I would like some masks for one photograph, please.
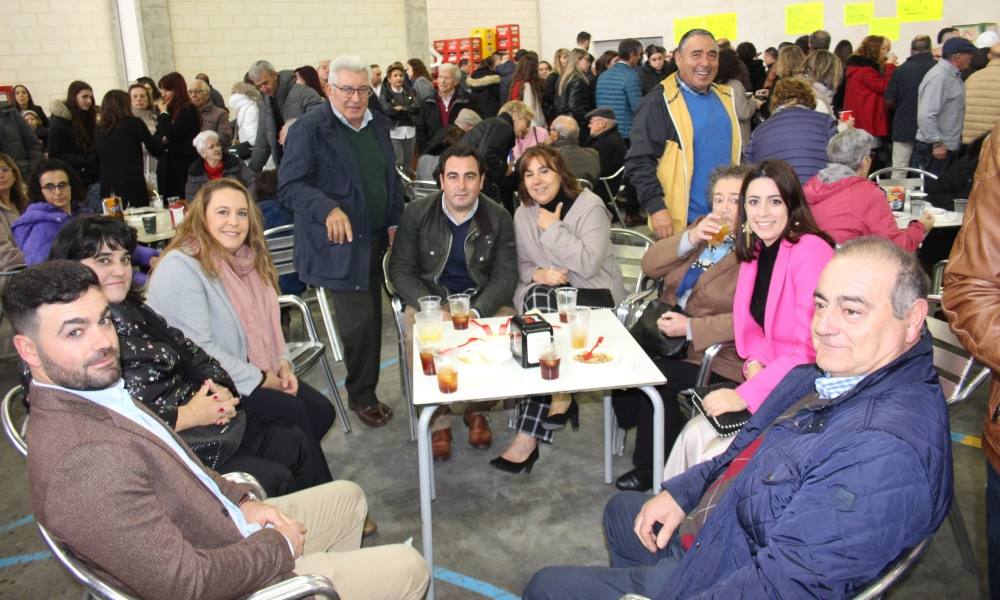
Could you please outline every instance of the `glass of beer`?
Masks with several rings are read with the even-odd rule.
[[[567,323],[568,319],[567,315],[576,308],[578,289],[571,287],[562,287],[556,289],[556,293],[557,307],[561,323]]]
[[[721,225],[720,230],[716,233],[708,240],[708,244],[713,247],[716,247],[723,243],[723,242],[730,232],[730,226],[728,222],[723,222]]]
[[[434,357],[436,368],[436,373],[439,391],[444,394],[449,394],[457,391],[458,383],[458,379],[457,366],[453,360],[439,354]]]
[[[471,297],[467,294],[452,294],[448,296],[449,308],[453,326],[455,330],[464,330],[468,328],[470,316],[470,305]]]
[[[539,362],[541,375],[543,380],[554,380],[559,378],[559,367],[561,358],[553,342],[549,342],[541,345]]]
[[[442,314],[440,310],[420,311],[415,316],[415,325],[417,337],[420,344],[432,344],[441,340],[443,332],[442,319]]]
[[[441,297],[434,295],[430,295],[419,298],[418,300],[420,311],[425,311],[440,310],[441,306]]]
[[[579,349],[586,347],[588,339],[589,327],[590,309],[586,307],[576,307],[574,310],[568,313],[568,321],[572,348]]]

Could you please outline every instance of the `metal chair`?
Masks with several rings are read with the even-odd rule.
[[[412,201],[420,200],[437,194],[440,190],[437,182],[432,180],[421,180],[415,179],[415,175],[408,169],[401,165],[397,165],[396,170],[399,175],[403,185],[405,195]]]
[[[979,365],[974,358],[966,355],[959,341],[950,328],[947,322],[929,316],[926,320],[926,325],[934,339],[934,365],[938,372],[940,383],[948,404],[952,405],[969,398],[976,389],[990,378],[990,369]],[[953,501],[948,519],[965,568],[978,577],[978,563],[957,501]]]
[[[641,233],[627,229],[619,228],[611,228],[611,241],[614,254],[626,282],[634,281],[631,287],[632,292],[639,292],[645,290],[654,281],[642,272],[641,265],[642,258],[646,251],[654,242],[651,238]],[[626,290],[630,289],[630,286],[626,283]]]
[[[16,385],[9,391],[5,395],[0,405],[0,420],[5,434],[12,445],[22,456],[27,456],[27,443],[25,438],[28,420],[27,414],[19,426],[14,416],[14,404],[16,400],[20,399],[23,393],[23,387],[20,385]]]
[[[919,191],[924,192],[927,179],[936,180],[938,177],[932,173],[920,169],[908,167],[899,168],[887,167],[869,174],[868,179],[882,187],[897,186]],[[893,174],[900,171],[905,172],[908,177],[902,178],[894,178]],[[888,174],[888,178],[881,177]],[[916,174],[916,178],[911,176]]]
[[[319,338],[311,312],[305,299],[292,295],[283,295],[278,298],[281,306],[298,309],[301,314],[306,333],[307,340],[287,343],[296,376],[306,372],[318,362],[322,365],[333,396],[335,409],[340,420],[342,430],[346,434],[351,432],[351,425],[325,352],[326,347]],[[294,226],[289,224],[265,230],[264,236],[278,276],[296,273],[293,259],[294,251]],[[312,288],[315,294],[314,300],[318,303],[330,343],[329,347],[335,361],[343,360],[342,347],[334,325],[328,299],[323,288]]]
[[[603,187],[606,194],[605,200],[610,206],[610,208],[618,222],[624,227],[625,225],[625,220],[620,208],[616,201],[617,197],[624,189],[624,164],[619,169],[610,175],[598,179]]]
[[[410,441],[416,441],[416,414],[412,399],[412,392],[410,388],[410,357],[406,355],[405,344],[404,301],[390,281],[388,267],[391,253],[391,249],[383,256],[383,278],[393,313],[393,317],[398,341],[398,360],[401,392],[408,408],[410,425]]]
[[[577,178],[579,185],[586,190],[593,191],[594,187],[593,183],[586,179],[581,178]]]
[[[886,591],[916,562],[933,537],[929,536],[912,548],[905,551],[883,571],[879,577],[857,593],[851,600],[876,600],[882,598]],[[619,600],[650,600],[646,596],[630,593],[622,596]]]

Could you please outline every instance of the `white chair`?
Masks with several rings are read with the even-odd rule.
[[[611,210],[621,225],[625,227],[625,220],[620,208],[616,201],[620,193],[625,189],[624,180],[624,164],[619,169],[610,175],[598,179],[606,194],[604,199],[610,206]]]
[[[278,298],[281,306],[297,309],[301,315],[307,337],[306,341],[288,341],[287,345],[297,377],[306,372],[318,362],[322,365],[333,397],[334,405],[344,433],[351,433],[350,421],[335,381],[332,370],[326,356],[326,347],[319,338],[311,311],[303,298],[293,295],[283,295]],[[284,225],[264,231],[264,236],[275,267],[279,276],[296,273],[293,259],[294,249],[294,225]],[[319,305],[330,343],[330,349],[335,361],[343,360],[342,348],[334,324],[324,288],[312,288],[315,294],[314,299]]]
[[[652,239],[641,233],[627,229],[619,228],[611,228],[611,235],[612,248],[626,284],[626,290],[633,292],[639,292],[646,289],[653,281],[643,273],[641,267],[642,258],[648,248],[654,243]],[[629,282],[634,282],[630,286]]]
[[[393,318],[398,340],[398,360],[400,379],[400,389],[408,408],[410,424],[410,441],[416,441],[416,415],[412,400],[412,392],[410,388],[410,357],[406,355],[405,344],[404,301],[393,286],[389,276],[388,267],[391,253],[391,249],[383,256],[383,277],[393,314]]]

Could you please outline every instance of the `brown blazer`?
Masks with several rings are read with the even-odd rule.
[[[172,600],[184,598],[217,599],[240,598],[293,575],[294,562],[285,537],[275,529],[265,529],[244,538],[217,499],[163,441],[125,417],[75,395],[43,387],[31,387],[31,413],[27,434],[30,445],[27,468],[34,516],[100,576],[142,598]],[[245,485],[232,483],[208,470],[224,494],[236,503],[249,488]]]
[[[685,310],[691,317],[692,342],[688,351],[687,361],[700,364],[705,349],[714,344],[734,340],[734,333],[732,308],[739,268],[734,251],[699,276],[688,299]],[[654,279],[663,278],[663,294],[660,300],[669,304],[675,304],[677,299],[675,293],[690,266],[694,263],[704,248],[704,243],[698,245],[686,256],[677,255],[681,235],[686,235],[688,231],[682,231],[652,245],[642,258],[642,271]],[[714,362],[713,372],[737,382],[742,382],[742,361],[733,348],[729,348],[720,354]]]

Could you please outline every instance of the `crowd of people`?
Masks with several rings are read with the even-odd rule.
[[[277,299],[283,287],[263,239],[266,227],[293,222],[298,283],[328,289],[343,350],[349,407],[367,427],[383,427],[395,413],[376,393],[381,353],[384,272],[405,303],[405,347],[410,348],[421,297],[466,293],[475,318],[553,311],[559,289],[573,286],[592,306],[614,308],[627,294],[611,247],[612,203],[621,202],[627,225],[647,224],[657,240],[642,259],[643,272],[662,283],[657,331],[687,343],[671,354],[646,349],[664,376],[666,480],[653,482],[652,409],[631,390],[615,390],[612,401],[620,426],[637,428],[632,470],[620,476],[604,517],[612,569],[548,568],[530,580],[525,598],[609,597],[633,591],[660,598],[780,595],[805,591],[849,597],[940,525],[953,499],[948,417],[926,330],[928,280],[915,252],[935,224],[928,212],[899,227],[882,189],[867,176],[881,166],[920,168],[940,177],[927,190],[938,208],[968,196],[972,175],[997,147],[1000,36],[984,34],[975,45],[951,30],[912,39],[910,59],[898,67],[888,39],[869,35],[856,48],[821,31],[762,52],[694,28],[672,50],[627,39],[595,60],[586,31],[547,62],[528,49],[430,70],[418,57],[382,67],[348,55],[287,71],[256,60],[226,100],[201,73],[189,82],[177,72],[96,97],[88,84],[75,80],[47,117],[23,85],[0,115],[0,266],[37,265],[4,281],[3,306],[13,326],[31,410],[29,468],[36,517],[101,574],[143,597],[193,597],[218,584],[240,597],[297,571],[329,574],[344,598],[420,598],[431,575],[417,553],[403,545],[359,549],[361,536],[375,530],[360,488],[334,479],[320,443],[337,417],[328,398],[296,377],[286,346]],[[569,394],[514,400],[517,434],[490,466],[507,473],[529,472],[559,429],[579,423],[579,406]],[[157,196],[187,198],[187,215],[161,253],[137,244],[135,231],[119,219],[94,214],[109,194],[140,208]],[[686,421],[676,396],[694,384],[704,349],[719,342],[735,342],[716,359],[702,414]],[[469,403],[462,412],[471,447],[491,448],[490,403]],[[452,417],[445,406],[432,419],[432,457],[447,461],[453,454]],[[424,199],[407,199],[400,173],[413,169],[440,189]],[[216,473],[251,472],[272,498],[266,503]],[[734,437],[720,436],[711,420],[745,411],[748,420]],[[82,499],[72,491],[81,475],[100,483]],[[1000,562],[999,534],[990,540],[992,558]],[[991,582],[1000,587],[1000,567],[991,566]],[[150,560],[149,547],[167,548]]]

